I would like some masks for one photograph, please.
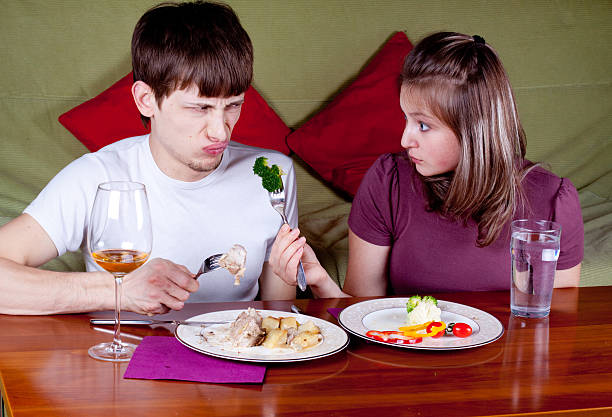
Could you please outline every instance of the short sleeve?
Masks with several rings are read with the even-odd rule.
[[[557,263],[557,269],[562,270],[571,268],[577,265],[583,260],[584,252],[584,228],[581,209],[577,190],[569,179],[563,178],[554,202],[554,214],[553,220],[561,224],[562,228],[561,235],[560,253]]]
[[[391,198],[392,185],[397,176],[395,174],[395,162],[391,154],[385,154],[378,158],[365,175],[359,187],[352,204],[348,224],[353,233],[370,243],[381,246],[391,246],[393,239]]]
[[[56,247],[59,256],[68,251],[76,251],[83,246],[91,206],[92,206],[98,184],[107,180],[103,171],[91,156],[93,154],[87,154],[72,162],[60,171],[28,206],[24,211],[35,219],[47,233]]]

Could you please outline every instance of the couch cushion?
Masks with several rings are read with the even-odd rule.
[[[139,112],[132,98],[131,87],[133,82],[132,73],[129,73],[107,89],[95,97],[79,105],[60,116],[58,121],[91,151],[95,151],[111,143],[124,138],[148,133],[141,121]],[[244,144],[277,150],[289,155],[289,151],[285,140],[290,130],[263,98],[254,88],[250,87],[245,94],[245,102],[242,109],[241,116],[232,133],[232,139]]]
[[[345,89],[326,107],[294,132],[287,137],[288,146],[325,179],[351,195],[354,195],[364,174],[379,155],[388,152],[396,152],[401,150],[400,140],[404,124],[404,118],[399,105],[399,87],[398,80],[404,58],[413,47],[404,32],[397,32],[392,36],[352,83]]]

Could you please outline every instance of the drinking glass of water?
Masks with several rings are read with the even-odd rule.
[[[549,316],[556,266],[560,248],[561,225],[555,222],[543,220],[520,219],[512,222],[511,251],[512,272],[511,293],[511,311],[515,316],[538,318]]]

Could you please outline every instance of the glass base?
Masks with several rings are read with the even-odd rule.
[[[136,345],[128,343],[122,343],[118,346],[111,342],[105,342],[91,347],[88,351],[89,355],[93,358],[100,360],[114,362],[125,362],[130,360],[136,347]]]
[[[521,307],[511,306],[511,311],[514,316],[522,317],[527,318],[543,318],[548,316],[551,308],[543,308]]]

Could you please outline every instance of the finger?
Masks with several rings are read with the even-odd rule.
[[[173,283],[176,288],[190,293],[199,290],[199,282],[193,278],[196,276],[190,272],[185,266],[175,264],[168,270],[163,273],[171,283]],[[176,292],[177,296],[180,293]],[[180,299],[183,297],[176,297]]]
[[[288,260],[286,265],[286,275],[292,278],[291,282],[294,286],[297,282],[297,272],[298,264],[301,258],[303,252],[303,248],[300,248],[292,254]]]
[[[279,234],[279,242],[281,247],[286,247],[288,246],[299,237],[300,232],[298,228],[294,229],[282,234]]]
[[[294,242],[283,252],[282,257],[283,264],[285,265],[285,272],[289,278],[291,276],[292,281],[296,278],[297,272],[297,265],[301,257],[303,250],[303,246],[306,240],[302,237]]]

